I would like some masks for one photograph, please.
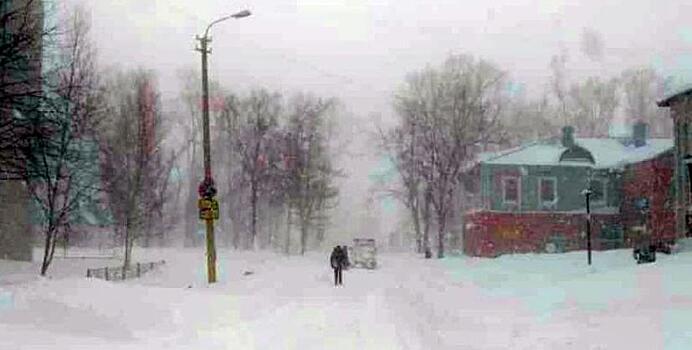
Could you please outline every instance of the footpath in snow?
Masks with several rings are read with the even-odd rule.
[[[662,257],[653,265],[635,265],[629,250],[594,253],[594,267],[586,267],[584,253],[504,256],[496,259],[460,257],[426,260],[410,254],[381,254],[378,270],[345,270],[343,287],[333,287],[327,253],[288,257],[266,252],[219,251],[219,283],[208,287],[205,282],[204,256],[201,250],[163,250],[140,250],[141,261],[164,259],[168,262],[161,270],[125,283],[83,278],[86,268],[114,264],[105,260],[56,259],[49,278],[36,278],[37,264],[0,261],[0,349],[421,349],[692,349],[692,280],[686,277],[692,267],[692,252]]]

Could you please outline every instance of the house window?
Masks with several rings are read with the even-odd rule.
[[[503,203],[510,204],[517,204],[519,201],[519,179],[516,177],[507,177],[503,178],[502,187]]]
[[[600,179],[592,179],[590,188],[592,192],[591,193],[590,198],[591,204],[598,205],[606,205],[606,189],[607,181]]]
[[[557,182],[556,178],[552,178],[540,178],[539,183],[540,205],[543,206],[550,206],[554,205],[557,201]]]

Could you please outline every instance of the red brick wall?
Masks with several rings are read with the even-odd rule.
[[[642,224],[645,219],[654,239],[671,240],[675,238],[675,224],[674,197],[671,190],[674,168],[674,161],[672,153],[657,158],[627,167],[623,176],[621,215],[621,221],[626,232],[630,227]],[[650,207],[649,215],[644,215],[634,205],[637,198],[648,198]]]
[[[464,253],[473,256],[484,256],[489,257],[509,253],[516,253],[545,252],[545,245],[551,236],[558,233],[568,241],[567,250],[586,249],[586,240],[581,237],[581,233],[586,231],[586,215],[577,213],[552,213],[548,212],[516,213],[479,211],[465,214],[466,226],[464,232]],[[619,215],[609,214],[592,214],[592,221],[591,228],[593,249],[600,249],[597,238],[603,225],[617,222]]]
[[[465,254],[473,256],[496,256],[507,253],[545,252],[545,246],[552,235],[558,233],[568,241],[567,250],[586,249],[586,242],[582,235],[586,230],[586,215],[582,213],[560,213],[542,212],[520,213],[477,211],[465,214],[464,247]],[[675,218],[673,198],[670,191],[673,173],[673,154],[667,154],[658,158],[628,166],[622,176],[621,209],[619,214],[592,214],[592,247],[597,250],[601,249],[600,234],[602,227],[609,224],[621,224],[625,233],[625,246],[631,246],[632,242],[628,238],[628,232],[632,226],[640,225],[646,219],[653,241],[667,241],[675,239]],[[649,198],[650,212],[644,217],[634,205],[637,198]]]

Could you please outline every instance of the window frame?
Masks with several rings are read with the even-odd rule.
[[[557,204],[558,200],[558,181],[557,177],[553,176],[543,176],[538,178],[538,201],[539,207],[551,207]],[[543,180],[553,181],[553,201],[547,201],[542,198],[543,192]]]
[[[590,201],[590,204],[596,206],[606,206],[608,197],[607,195],[608,183],[608,179],[604,178],[595,178],[591,180],[590,181],[590,188],[593,195],[594,181],[598,181],[602,184],[601,188],[603,195],[601,199],[599,200],[595,200],[592,194],[592,197]]]
[[[521,201],[521,178],[518,176],[502,176],[501,180],[502,194],[502,205],[520,205]],[[512,180],[516,181],[516,192],[517,190],[516,200],[512,201],[506,200],[507,188],[507,184],[506,186],[508,180]]]

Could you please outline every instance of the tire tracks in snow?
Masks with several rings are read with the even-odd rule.
[[[399,285],[383,289],[383,297],[390,321],[396,329],[396,335],[403,349],[410,350],[441,349],[447,349],[444,336],[440,330],[441,322],[458,324],[458,320],[451,316],[441,320],[441,314],[435,306],[428,302],[428,298],[424,292]],[[415,281],[409,278],[404,284]]]
[[[524,311],[520,301],[487,296],[481,289],[471,284],[463,284],[453,281],[445,271],[433,265],[428,265],[414,275],[406,275],[407,278],[394,286],[383,289],[385,303],[391,322],[395,324],[397,336],[404,349],[416,350],[421,349],[508,349],[522,348],[529,349],[532,347],[522,347],[526,342],[528,333],[535,329],[531,318]],[[422,264],[436,264],[433,260]]]

